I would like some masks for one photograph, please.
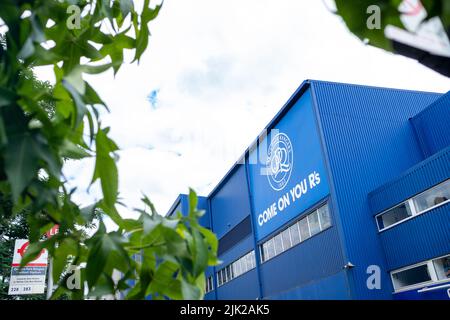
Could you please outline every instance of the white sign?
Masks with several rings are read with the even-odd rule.
[[[289,181],[291,174],[293,166],[293,149],[292,144],[289,138],[286,134],[282,133],[278,133],[272,140],[269,147],[267,160],[266,167],[268,180],[271,187],[276,191],[280,191],[286,186]]]
[[[398,8],[401,14],[400,18],[406,30],[392,25],[386,26],[385,31],[386,38],[430,53],[437,56],[450,57],[450,41],[447,35],[443,24],[439,17],[433,17],[427,20],[428,13],[422,4],[420,0],[404,0]]]
[[[321,180],[320,175],[316,170],[310,174],[304,179],[298,183],[287,192],[280,197],[277,201],[272,203],[269,207],[260,214],[257,219],[260,227],[264,224],[289,207],[293,203],[295,202],[308,192],[308,190],[311,190],[320,185]]]
[[[11,295],[36,294],[41,294],[45,292],[45,284],[48,261],[48,253],[45,249],[39,254],[37,258],[29,263],[20,270],[20,265],[22,258],[28,247],[29,241],[25,239],[17,239],[15,243],[13,259],[11,269],[11,274],[8,294]]]
[[[411,32],[416,32],[419,28],[421,24],[425,19],[428,15],[426,10],[422,4],[420,0],[405,0],[399,5],[398,9],[401,14],[400,17],[401,20],[406,29]]]

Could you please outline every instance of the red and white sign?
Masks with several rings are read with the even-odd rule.
[[[29,245],[29,241],[26,239],[17,239],[15,243],[14,252],[11,270],[11,274],[8,294],[12,295],[31,294],[40,294],[45,292],[45,283],[48,261],[48,253],[46,250],[42,250],[38,256],[32,261],[22,268],[20,268],[20,264],[25,253]]]
[[[450,58],[450,40],[446,32],[444,25],[439,17],[429,17],[427,12],[420,0],[403,0],[398,7],[400,14],[400,18],[405,29],[391,25],[387,25],[384,32],[387,38],[409,46],[415,48],[428,52],[431,54]]]
[[[51,229],[46,232],[47,239],[48,238],[49,238],[57,234],[59,230],[59,225],[54,225]]]

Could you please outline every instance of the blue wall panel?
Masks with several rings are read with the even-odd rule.
[[[323,134],[329,167],[332,173],[333,195],[336,201],[345,240],[345,249],[348,259],[356,266],[352,270],[352,280],[351,284],[353,298],[364,299],[391,298],[391,284],[387,272],[382,273],[382,290],[368,290],[366,286],[367,275],[366,271],[368,266],[374,264],[383,266],[385,259],[373,217],[369,213],[368,193],[379,186],[395,177],[424,158],[415,138],[413,129],[408,120],[437,99],[439,94],[417,92],[313,81],[312,86]]]
[[[289,290],[295,287],[304,285],[308,283],[319,279],[324,278],[342,271],[344,264],[342,253],[339,246],[339,242],[337,232],[337,228],[334,226],[320,233],[262,264],[261,268],[264,296],[269,297],[278,293]]]
[[[310,282],[302,286],[294,288],[294,289],[276,294],[266,298],[273,300],[345,300],[350,299],[350,293],[348,285],[346,271],[342,271],[338,273],[322,279]]]
[[[411,119],[412,122],[416,131],[417,136],[423,151],[426,156],[429,156],[449,146],[450,146],[450,136],[449,132],[450,120],[450,92],[449,92],[416,116]]]
[[[185,217],[189,212],[189,199],[187,194],[180,194],[175,201],[172,206],[168,211],[167,216],[175,215],[177,212],[181,212]],[[207,197],[198,196],[198,200],[197,207],[198,210],[204,210],[205,214],[199,219],[200,224],[206,228],[210,228],[210,221],[209,210],[207,201]]]
[[[287,121],[292,122],[292,109],[297,105],[312,105],[315,120],[319,127],[318,138],[313,142],[322,148],[330,193],[330,204],[334,226],[261,265],[263,297],[272,299],[391,299],[393,290],[388,271],[406,265],[447,253],[450,245],[450,205],[444,205],[379,234],[373,215],[449,177],[450,173],[450,149],[443,149],[449,144],[450,134],[441,134],[448,131],[448,115],[449,100],[448,96],[438,101],[441,94],[408,91],[315,81],[310,81],[303,84],[266,128],[271,129]],[[212,229],[220,239],[250,214],[250,197],[247,189],[245,166],[235,165],[209,196],[209,216],[202,217],[202,225],[208,225],[212,220]],[[221,299],[256,299],[259,295],[258,275],[255,269],[216,289],[217,297]],[[223,253],[219,258],[224,262],[216,271],[255,248],[253,236],[249,236]],[[368,265],[380,265],[382,272],[382,290],[369,290],[366,285]],[[258,214],[261,208],[261,199],[253,199]],[[349,261],[355,267],[347,271],[341,268]],[[289,216],[273,228],[279,228],[293,217]],[[299,133],[305,126],[299,126],[297,136],[309,137],[307,133]],[[187,198],[182,201],[183,212],[187,209]],[[268,236],[271,231],[261,232],[261,237]],[[206,298],[214,298],[216,292],[211,292]],[[290,138],[294,148],[297,139]],[[255,180],[250,174],[253,189]],[[435,155],[424,161],[429,154]],[[295,213],[301,214],[303,208]]]
[[[201,225],[209,229],[211,229],[211,222],[209,214],[209,210],[208,206],[207,199],[206,197],[198,197],[198,201],[197,208],[199,210],[203,210],[206,212],[205,213],[201,218],[200,216],[199,222]]]
[[[256,299],[259,295],[259,284],[256,269],[254,269],[240,276],[221,286],[217,290],[217,295],[218,299]],[[216,267],[216,272],[254,249],[254,241],[252,236],[249,236],[223,254],[219,256],[219,260],[221,260],[222,264]]]
[[[245,168],[243,165],[239,165],[230,175],[224,183],[210,197],[211,209],[212,215],[213,229],[219,239],[250,214],[250,210],[249,197],[246,179]]]
[[[449,287],[440,284],[436,285],[431,285],[426,287],[431,288],[436,288],[434,290],[418,292],[419,290],[415,289],[401,292],[394,294],[393,297],[396,300],[450,300],[450,294]]]
[[[324,163],[323,156],[311,99],[311,94],[308,89],[294,103],[281,120],[270,129],[266,138],[261,140],[258,146],[249,154],[249,179],[254,211],[254,223],[256,239],[259,241],[284,225],[291,220],[307,210],[329,194],[328,179]]]
[[[428,158],[405,172],[400,176],[373,191],[369,194],[369,199],[373,214],[377,214],[435,185],[450,178],[450,147],[449,147]]]
[[[221,255],[219,255],[219,260],[221,260],[222,264],[218,266],[216,266],[216,270],[220,270],[223,267],[236,260],[249,252],[254,249],[254,244],[252,236],[248,236],[240,242],[227,251]]]
[[[394,227],[380,233],[380,237],[385,251],[388,271],[396,269],[450,253],[450,204],[447,204],[424,213]]]
[[[256,272],[256,268],[244,274],[221,286],[217,290],[217,295],[219,300],[253,300],[258,298],[259,294],[257,273]]]
[[[210,292],[205,294],[204,299],[205,300],[216,300],[215,296],[215,292],[213,291]]]
[[[385,251],[388,271],[445,254],[450,252],[450,207],[448,204],[427,212],[380,233],[380,237]],[[450,178],[450,147],[441,151],[410,169],[398,178],[377,189],[369,194],[369,198],[373,214],[379,213],[437,184]]]

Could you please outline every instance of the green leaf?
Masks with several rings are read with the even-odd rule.
[[[106,63],[108,64],[98,65],[84,65],[80,66],[80,69],[84,72],[90,74],[95,74],[102,73],[111,68],[113,64],[111,63]]]
[[[114,233],[109,234],[103,233],[99,229],[100,234],[96,234],[96,235],[92,241],[93,243],[88,256],[86,270],[87,276],[87,280],[90,287],[95,286],[100,276],[103,272],[107,264],[109,258],[114,251],[119,252],[122,259],[128,259],[128,257],[117,237]]]
[[[0,87],[0,107],[12,104],[15,100],[16,98],[16,96],[13,91],[3,87]]]
[[[163,2],[159,5],[155,6],[155,8],[153,9],[149,7],[149,0],[148,2],[147,0],[142,13],[142,21],[146,23],[156,18],[158,15],[163,4]]]
[[[193,267],[193,275],[194,277],[198,277],[208,265],[208,248],[207,244],[202,236],[197,229],[193,229],[192,232],[195,248],[193,259],[194,264]]]
[[[78,91],[78,90],[73,87],[72,84],[65,80],[63,80],[62,83],[69,93],[74,101],[75,114],[76,114],[74,126],[78,127],[82,121],[84,116],[87,112],[87,110],[82,98],[82,97]]]
[[[31,24],[32,28],[32,39],[35,41],[33,42],[41,43],[45,41],[46,40],[42,25],[37,15],[36,14],[32,14],[30,17]]]
[[[65,158],[76,159],[81,159],[92,156],[85,150],[85,149],[67,139],[64,139],[60,149],[60,155]]]
[[[218,240],[215,234],[210,230],[203,227],[198,228],[205,239],[205,240],[210,247],[211,249],[211,253],[208,259],[208,265],[215,265],[218,263],[217,256],[218,244]]]
[[[151,215],[158,215],[157,211],[155,207],[148,197],[145,195],[144,194],[142,199],[141,197],[142,202],[150,208],[150,211]]]
[[[188,195],[189,201],[189,216],[190,216],[194,217],[198,202],[198,199],[196,194],[194,190],[190,188],[189,189],[189,197]]]
[[[370,44],[387,50],[392,51],[392,45],[390,40],[385,37],[384,33],[384,29],[387,24],[393,24],[400,27],[402,24],[399,18],[399,13],[397,9],[386,1],[382,1],[364,0],[356,1],[336,0],[336,6],[338,10],[338,14],[342,17],[348,28],[348,29],[362,40],[368,39]],[[367,8],[372,5],[378,5],[381,10],[381,29],[369,29],[367,26],[367,20],[369,16],[367,13]]]
[[[142,23],[136,39],[136,49],[135,56],[133,62],[135,61],[139,61],[148,44],[149,32],[148,27],[146,23]]]
[[[125,18],[130,12],[134,10],[134,8],[132,0],[120,0],[120,8],[123,18]]]
[[[37,174],[39,157],[36,148],[37,143],[32,135],[31,136],[28,132],[9,137],[9,142],[4,151],[5,171],[8,177],[8,181],[10,182],[14,201],[16,202],[22,192],[31,181]]]
[[[59,245],[56,249],[53,258],[53,267],[52,274],[54,282],[58,282],[60,278],[61,274],[67,265],[69,255],[70,256],[76,256],[78,248],[78,243],[74,239],[70,238],[65,238]]]
[[[114,205],[110,207],[111,206],[106,205],[104,198],[98,205],[108,217],[121,228],[124,229],[124,225],[123,220],[119,213]]]
[[[202,294],[200,289],[195,285],[188,283],[186,280],[182,279],[181,284],[181,288],[184,301],[185,300],[198,300],[202,298]]]
[[[92,221],[95,217],[95,210],[97,206],[96,202],[95,204],[90,205],[82,208],[80,209],[80,213],[85,223],[88,223]]]
[[[32,261],[36,259],[43,249],[45,248],[46,242],[35,242],[29,244],[21,260],[20,266],[22,267],[25,266]]]
[[[82,66],[76,66],[70,73],[64,77],[65,81],[70,84],[73,88],[77,90],[79,94],[84,95],[85,91],[85,83],[82,77],[82,75],[83,71],[84,71]],[[87,68],[87,65],[86,67],[83,68]]]
[[[35,47],[33,66],[39,66],[50,65],[58,61],[62,60],[62,57],[51,49],[44,49],[41,45],[37,44]]]
[[[106,273],[102,273],[99,278],[95,286],[91,291],[90,289],[89,296],[92,297],[102,297],[106,295],[111,294],[114,292],[114,282],[111,276],[107,275]]]
[[[92,181],[92,183],[99,178],[100,179],[105,205],[110,208],[114,207],[114,205],[117,199],[118,187],[118,176],[117,167],[114,160],[109,153],[116,151],[117,147],[113,141],[107,137],[105,129],[97,131],[96,140],[96,154],[97,152],[94,174]]]
[[[160,227],[161,222],[160,218],[155,218],[156,216],[143,215],[142,217],[143,223],[143,228],[144,236],[146,236],[153,232],[159,225]]]
[[[28,58],[33,55],[34,51],[35,51],[32,38],[30,36],[25,42],[23,46],[17,56],[19,59],[23,59],[24,60]]]
[[[5,127],[2,116],[1,118],[0,116],[0,147],[2,147],[7,144],[8,141]]]

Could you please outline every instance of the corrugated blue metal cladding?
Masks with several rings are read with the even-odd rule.
[[[430,106],[411,119],[420,145],[425,156],[429,156],[447,147],[450,143],[450,136],[448,133],[448,129],[450,122],[450,93],[443,96]]]
[[[213,276],[214,288],[204,298],[210,299],[405,299],[448,298],[445,293],[450,284],[450,240],[450,183],[445,183],[450,177],[450,94],[428,93],[316,81],[305,81],[207,198],[202,198],[200,205],[207,212],[201,223],[213,230],[219,238],[219,257],[223,264],[207,270],[207,276]],[[439,202],[426,210],[413,209],[409,216],[401,216],[406,211],[390,209],[403,203],[413,206],[415,195],[437,189]],[[187,211],[185,195],[180,197],[170,211]],[[431,279],[419,279],[416,270],[427,267],[433,268]]]
[[[379,234],[385,253],[388,270],[393,270],[422,261],[449,254],[450,236],[450,203],[424,213],[397,226],[383,231]],[[369,198],[373,214],[379,213],[400,203],[450,178],[450,146],[440,152],[416,165],[401,176],[369,194]]]

